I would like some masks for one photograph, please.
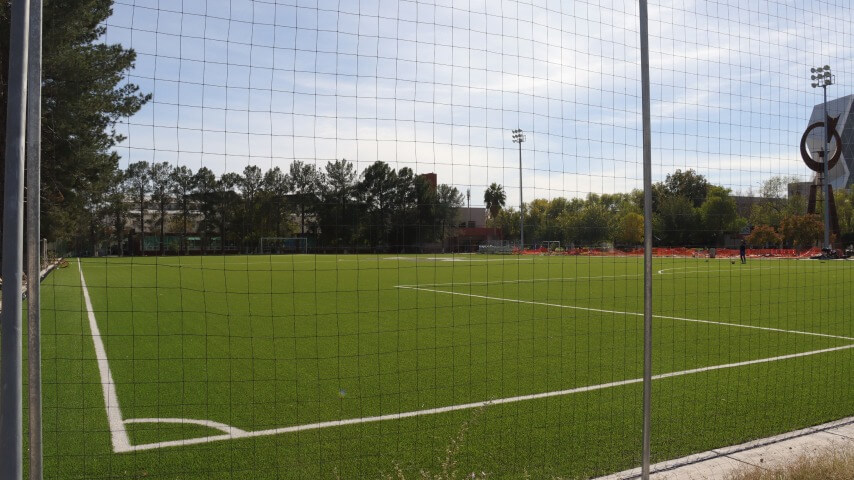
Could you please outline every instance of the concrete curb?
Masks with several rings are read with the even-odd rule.
[[[58,267],[60,263],[65,259],[63,258],[58,258],[55,262],[43,269],[40,273],[40,277],[39,282],[43,281],[47,276],[49,274]],[[22,285],[21,290],[21,294],[23,298],[26,298],[26,285]],[[2,301],[0,301],[0,309],[2,309]]]
[[[847,418],[744,443],[712,450],[658,463],[651,466],[651,478],[658,480],[668,479],[675,480],[703,480],[724,479],[737,469],[752,466],[763,468],[770,468],[797,457],[844,445],[854,449],[854,417]],[[635,468],[602,477],[596,480],[627,480],[641,478],[641,468]]]

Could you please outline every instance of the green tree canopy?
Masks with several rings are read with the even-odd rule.
[[[706,178],[692,169],[684,171],[678,169],[673,173],[667,175],[663,185],[663,193],[669,197],[683,197],[689,200],[695,208],[703,204],[709,191],[710,184]]]
[[[805,215],[792,215],[784,218],[781,224],[781,232],[786,241],[790,242],[796,247],[800,249],[805,249],[809,248],[822,239],[824,232],[823,222],[818,214],[807,214]]]
[[[737,211],[737,207],[734,200],[730,195],[730,190],[717,186],[710,186],[705,200],[699,209],[705,236],[705,242],[716,242],[723,238],[725,232],[738,230],[740,227],[739,222],[740,218]]]
[[[778,246],[782,241],[782,236],[777,233],[773,227],[766,225],[760,225],[755,227],[745,239],[748,244],[754,247],[769,248]]]
[[[86,217],[87,200],[109,189],[106,181],[117,166],[119,156],[111,149],[124,138],[114,129],[117,120],[134,115],[152,96],[140,92],[136,85],[127,81],[127,75],[134,66],[136,55],[133,50],[101,42],[105,31],[105,22],[112,12],[113,0],[54,0],[44,2],[43,18],[42,165],[41,175],[42,191],[42,233],[49,238],[69,238],[81,230],[81,219]],[[8,85],[10,9],[9,2],[3,2],[0,8],[0,85]],[[7,94],[5,87],[0,90],[0,150],[5,151],[5,133]],[[4,171],[0,168],[0,203],[3,197],[2,193]]]

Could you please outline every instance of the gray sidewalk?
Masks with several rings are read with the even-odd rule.
[[[736,469],[752,466],[770,468],[803,455],[808,455],[828,449],[843,447],[854,448],[854,416],[837,421],[733,446],[716,449],[682,458],[666,461],[653,465],[651,478],[658,480],[701,480],[724,479]],[[624,480],[640,478],[640,467],[599,478],[599,480]]]

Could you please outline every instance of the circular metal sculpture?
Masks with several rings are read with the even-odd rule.
[[[829,230],[839,238],[840,232],[836,206],[832,187],[829,180],[824,174],[824,164],[826,160],[828,173],[838,162],[842,152],[842,143],[841,138],[836,128],[839,118],[827,116],[824,122],[817,122],[808,126],[801,139],[800,146],[800,153],[806,165],[812,170],[818,173],[816,180],[810,187],[807,209],[807,213],[815,215],[819,187],[823,184],[827,187],[827,210],[829,214],[830,226]],[[825,129],[826,141],[835,140],[835,149],[832,156],[827,160],[827,152],[820,152],[819,156],[822,161],[815,161],[806,147],[807,139],[812,130],[828,125]]]
[[[820,162],[813,159],[807,148],[806,142],[809,135],[813,129],[825,126],[825,122],[817,122],[808,126],[801,139],[800,146],[801,155],[806,165],[812,170],[823,174],[823,160]],[[828,143],[831,139],[835,139],[835,149],[833,154],[828,163],[828,171],[834,167],[839,160],[842,152],[841,143],[841,138],[837,131],[836,126],[839,119],[827,116],[826,123],[828,124],[827,135]],[[824,159],[826,156],[826,151],[820,156]]]

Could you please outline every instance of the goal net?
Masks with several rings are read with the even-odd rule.
[[[558,253],[562,251],[561,246],[561,241],[543,241],[542,245],[548,253]]]
[[[304,254],[308,253],[308,239],[301,237],[265,237],[260,239],[258,253],[263,254]]]

